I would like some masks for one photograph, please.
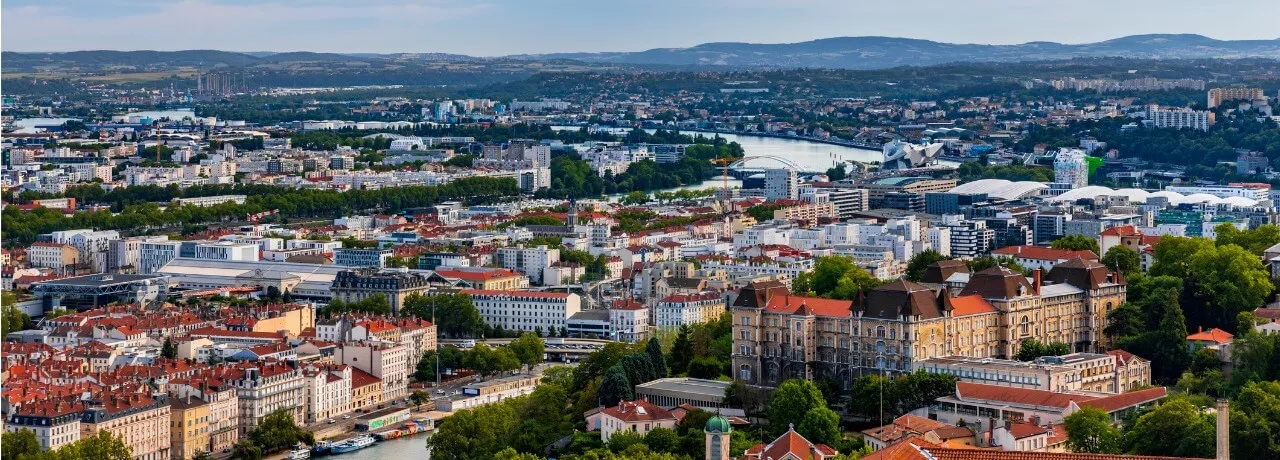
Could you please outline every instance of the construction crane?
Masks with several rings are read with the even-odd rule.
[[[722,194],[721,198],[722,202],[722,215],[727,215],[730,211],[730,204],[731,202],[728,190],[728,180],[729,176],[728,169],[730,164],[740,160],[739,158],[727,157],[722,157],[712,160],[712,162],[721,166],[722,170]]]
[[[247,215],[247,220],[253,224],[253,230],[255,235],[259,235],[259,222],[261,218],[271,215],[277,214],[279,212],[276,208],[271,210]]]

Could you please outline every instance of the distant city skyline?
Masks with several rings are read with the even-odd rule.
[[[791,43],[831,37],[871,35],[914,38],[956,43],[1009,44],[1042,41],[1083,44],[1136,34],[1189,33],[1227,40],[1275,39],[1280,33],[1260,19],[1280,17],[1280,1],[1256,0],[1214,2],[1179,0],[1036,2],[1016,0],[862,2],[846,0],[712,0],[694,3],[671,0],[597,2],[584,0],[523,1],[509,0],[451,1],[371,0],[360,2],[332,0],[275,1],[223,0],[125,0],[121,2],[10,0],[3,3],[2,34],[4,51],[147,50],[309,51],[347,53],[439,52],[484,56],[536,53],[622,51],[691,46],[711,42]],[[1239,21],[1223,20],[1224,10],[1247,19]]]

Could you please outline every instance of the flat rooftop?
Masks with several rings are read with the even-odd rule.
[[[160,281],[167,277],[160,275],[124,274],[95,274],[93,275],[79,276],[39,282],[38,284],[50,286],[74,286],[97,287],[108,286],[146,281]]]
[[[690,378],[664,378],[644,383],[636,386],[637,391],[642,390],[655,390],[654,393],[669,392],[701,396],[707,398],[714,398],[718,400],[724,397],[725,391],[731,382]]]

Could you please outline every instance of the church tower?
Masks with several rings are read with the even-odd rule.
[[[717,414],[709,419],[704,429],[706,451],[705,458],[709,460],[730,460],[730,441],[732,430],[731,426],[726,418]]]

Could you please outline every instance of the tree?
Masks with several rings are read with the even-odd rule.
[[[533,333],[525,332],[519,337],[509,343],[506,347],[511,349],[516,358],[521,364],[531,367],[543,362],[545,351],[544,341]]]
[[[797,433],[814,443],[833,445],[840,440],[839,415],[825,406],[811,409],[804,416],[800,423],[796,428]]]
[[[40,455],[42,448],[38,439],[33,431],[26,429],[22,429],[15,432],[6,432],[0,435],[0,457],[7,459],[19,459],[29,456]]]
[[[690,364],[688,368],[687,375],[692,378],[709,379],[715,379],[721,376],[723,372],[723,365],[717,358],[708,356],[697,356]]]
[[[169,359],[177,359],[177,348],[171,337],[166,337],[161,349],[160,354],[161,357]]]
[[[1070,348],[1068,344],[1061,342],[1054,342],[1047,344],[1043,344],[1035,339],[1028,339],[1021,342],[1016,358],[1018,361],[1031,361],[1043,356],[1062,356],[1070,353]]]
[[[1091,251],[1095,254],[1100,252],[1099,246],[1097,240],[1083,235],[1068,235],[1057,239],[1051,243],[1051,247],[1055,249],[1059,249],[1079,251]]]
[[[656,372],[656,378],[663,378],[668,376],[665,356],[662,350],[660,341],[656,337],[652,337],[647,341],[645,349],[645,353],[650,363],[651,368]]]
[[[1146,321],[1148,329],[1137,335],[1121,338],[1117,343],[1120,348],[1151,360],[1153,379],[1162,382],[1174,382],[1190,364],[1191,357],[1186,347],[1186,323],[1178,297],[1178,289],[1166,287],[1159,290],[1147,293],[1148,297],[1141,299],[1148,311],[1161,311],[1162,315],[1158,321]]]
[[[1113,270],[1126,274],[1134,273],[1140,269],[1141,263],[1140,256],[1134,251],[1122,245],[1116,245],[1106,251],[1100,260],[1101,263]]]
[[[72,459],[132,460],[132,452],[122,439],[105,430],[100,430],[95,435],[81,439],[71,444],[60,447],[54,454],[54,458]]]
[[[410,398],[411,402],[417,407],[421,407],[422,404],[424,404],[430,400],[430,396],[427,392],[420,390],[415,390],[411,393]]]
[[[1261,306],[1274,288],[1268,271],[1258,257],[1235,245],[1206,248],[1193,254],[1188,261],[1188,274],[1195,287],[1192,294],[1203,303],[1205,309],[1191,310],[1194,325],[1219,327],[1231,331],[1237,327],[1236,319],[1238,314]]]
[[[617,404],[621,401],[629,401],[634,400],[634,396],[632,386],[628,380],[625,372],[621,365],[615,365],[606,371],[597,392],[597,401],[600,406],[611,406]]]
[[[633,445],[648,448],[644,444],[644,438],[637,432],[625,431],[619,431],[611,435],[608,441],[608,446],[609,450],[618,453],[631,450]]]
[[[485,325],[483,319],[470,296],[465,294],[442,294],[424,295],[416,293],[407,296],[400,311],[400,315],[408,315],[432,321],[436,324],[440,332],[450,337],[474,337],[480,334]]]
[[[650,198],[648,194],[642,191],[633,191],[624,196],[621,200],[622,203],[628,205],[641,205],[649,202]]]
[[[932,249],[927,249],[912,256],[908,264],[906,278],[911,281],[918,282],[922,280],[927,267],[942,260],[946,260],[949,258]]]
[[[838,256],[819,257],[812,271],[813,275],[811,286],[812,291],[819,296],[847,300],[853,299],[858,292],[868,290],[880,283],[864,269],[853,264],[852,260],[847,257]]]
[[[1130,447],[1128,453],[1157,456],[1208,458],[1213,457],[1215,448],[1214,433],[1214,425],[1209,415],[1203,413],[1185,398],[1170,398],[1161,405],[1141,416],[1125,436],[1126,442]]]
[[[786,431],[788,427],[800,424],[811,410],[825,407],[825,402],[819,389],[812,382],[801,379],[791,379],[783,382],[774,392],[769,401],[768,418],[775,435],[781,434]]]
[[[643,438],[643,443],[653,452],[665,453],[674,452],[678,447],[680,440],[677,434],[673,430],[663,427],[657,427],[650,430]]]
[[[958,379],[955,375],[919,371],[889,379],[878,375],[867,375],[854,380],[850,390],[851,399],[849,405],[853,414],[871,418],[886,417],[892,419],[918,408],[930,405],[936,398],[953,393]],[[883,403],[884,412],[879,411]]]
[[[670,369],[671,374],[680,374],[685,373],[694,356],[693,345],[690,337],[691,329],[688,325],[681,325],[673,345],[671,354]]]
[[[1116,454],[1121,452],[1122,432],[1113,425],[1109,414],[1102,410],[1091,406],[1085,406],[1063,419],[1067,433],[1067,445],[1070,452],[1088,453]]]
[[[266,415],[255,429],[250,432],[248,437],[252,444],[261,448],[260,455],[278,452],[294,446],[301,442],[308,444],[313,444],[313,433],[297,426],[290,409],[280,409]]]
[[[0,327],[3,331],[3,335],[7,336],[9,333],[27,329],[31,327],[31,318],[13,305],[13,293],[4,290],[3,295],[6,299],[3,303],[3,312],[0,320],[3,324]]]
[[[1230,223],[1222,223],[1214,228],[1216,245],[1220,246],[1231,245],[1239,246],[1255,256],[1262,256],[1265,250],[1280,243],[1280,226],[1271,224],[1261,225],[1255,228],[1242,230]]]
[[[1231,450],[1234,457],[1247,459],[1280,458],[1280,417],[1280,382],[1269,381],[1267,382],[1250,382],[1242,388],[1231,406],[1230,434]]]

